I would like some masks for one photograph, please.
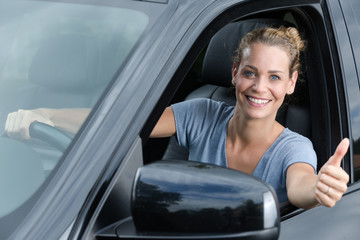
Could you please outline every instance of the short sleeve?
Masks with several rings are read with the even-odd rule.
[[[174,113],[176,128],[176,135],[179,145],[189,148],[189,147],[196,139],[204,134],[204,130],[211,124],[213,114],[218,108],[218,103],[214,101],[207,99],[203,99],[199,98],[178,103],[171,105]]]
[[[317,157],[312,144],[310,140],[300,135],[297,135],[297,136],[288,141],[286,145],[286,149],[284,165],[283,170],[283,176],[286,176],[287,169],[292,165],[296,163],[306,163],[312,166],[313,167],[315,172],[316,172],[317,166]]]

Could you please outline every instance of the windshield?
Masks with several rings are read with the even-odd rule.
[[[29,199],[36,191],[55,167],[76,132],[71,133],[59,128],[59,137],[54,137],[52,131],[40,128],[36,133],[43,132],[38,138],[22,139],[9,137],[4,128],[12,113],[22,109],[27,110],[43,108],[62,109],[91,109],[98,100],[106,87],[112,79],[148,25],[149,17],[144,13],[134,9],[85,4],[79,4],[59,2],[6,0],[0,2],[0,128],[2,135],[0,139],[1,158],[0,163],[0,219],[10,214]],[[69,113],[65,118],[74,117]]]

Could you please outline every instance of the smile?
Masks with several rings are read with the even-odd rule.
[[[258,105],[263,105],[268,103],[269,101],[270,103],[270,100],[260,99],[248,96],[247,95],[247,99],[251,102]]]

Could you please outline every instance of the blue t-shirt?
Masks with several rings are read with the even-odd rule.
[[[234,113],[235,107],[208,99],[195,99],[172,105],[175,118],[177,139],[179,144],[189,149],[189,160],[192,160],[227,167],[226,146],[226,139],[228,124],[230,119]],[[277,194],[280,203],[288,201],[286,187],[286,172],[289,166],[295,163],[301,162],[310,164],[316,171],[317,158],[310,140],[286,128],[261,158],[252,175],[261,179],[266,182],[274,188]]]

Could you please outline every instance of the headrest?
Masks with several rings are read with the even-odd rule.
[[[214,35],[210,42],[204,58],[203,69],[203,82],[220,86],[227,87],[231,87],[233,57],[238,46],[242,38],[249,32],[255,29],[269,26],[273,26],[277,27],[284,23],[282,20],[265,18],[263,19],[249,19],[231,23],[227,25]]]
[[[108,82],[108,79],[103,79],[104,75],[101,68],[102,64],[100,63],[102,52],[102,47],[98,39],[84,36],[74,35],[68,34],[50,38],[45,42],[41,46],[38,50],[35,55],[29,71],[29,81],[34,84],[40,85],[45,87],[70,90],[90,88],[100,85],[104,81]]]

